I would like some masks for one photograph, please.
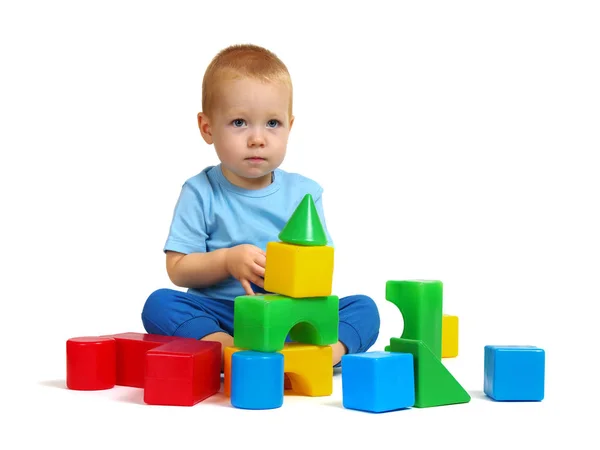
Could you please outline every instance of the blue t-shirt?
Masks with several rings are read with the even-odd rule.
[[[333,246],[333,242],[327,228],[323,208],[322,197],[323,189],[318,183],[304,176],[277,169],[274,172],[273,182],[267,187],[256,190],[250,190],[239,187],[229,182],[223,174],[220,165],[207,167],[201,172],[185,181],[175,207],[168,237],[164,249],[186,254],[211,251],[243,244],[252,244],[266,251],[266,244],[271,241],[279,241],[278,235],[306,194],[311,194],[328,238],[328,245]],[[223,300],[233,300],[238,296],[245,295],[245,291],[237,279],[230,277],[215,285],[200,289],[188,289],[188,292],[207,297]]]

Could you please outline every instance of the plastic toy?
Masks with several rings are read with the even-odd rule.
[[[399,338],[391,338],[390,345],[386,350],[401,353],[409,353],[413,355],[414,359],[415,383],[415,407],[421,408],[464,403],[468,403],[472,398],[458,382],[433,352],[422,341]]]
[[[115,339],[116,343],[116,385],[144,388],[145,375],[145,358],[148,351],[171,341],[183,338],[168,336],[130,332],[125,333],[103,336]]]
[[[401,338],[423,341],[438,359],[441,359],[442,347],[442,330],[443,286],[440,281],[418,280],[404,280],[400,281],[386,281],[386,299],[398,307],[404,320],[404,327]]]
[[[290,343],[286,343],[285,347],[281,352],[284,356],[284,371],[288,376],[291,386],[291,390],[294,394],[314,397],[331,395],[333,390],[333,360],[332,349],[330,345],[323,346],[311,345],[294,342]]]
[[[240,351],[244,351],[245,349],[233,346],[229,346],[224,348],[223,355],[223,392],[225,396],[230,397],[231,389],[231,361],[233,353]]]
[[[313,199],[310,194],[306,194],[278,236],[281,241],[290,244],[308,246],[323,246],[327,245],[327,238],[325,230],[321,222]]]
[[[442,319],[442,358],[454,358],[458,356],[458,341],[459,343],[458,334],[459,320],[457,316],[443,314]]]
[[[319,346],[292,342],[288,342],[280,352],[284,357],[284,372],[289,380],[290,389],[286,391],[284,385],[284,393],[293,393],[297,395],[316,397],[331,395],[333,390],[332,367],[332,350],[330,346]],[[231,358],[233,354],[244,349],[236,347],[226,347],[224,351],[224,392],[225,396],[230,396],[231,370]]]
[[[338,339],[339,309],[339,298],[335,296],[320,297],[307,299],[298,299],[276,294],[266,295],[240,296],[235,299],[234,306],[234,346],[246,349],[265,352],[276,352],[283,349],[288,332],[292,341],[316,345],[328,345],[336,343]]]
[[[66,377],[66,384],[68,389],[77,390],[101,390],[110,389],[114,387],[116,383],[116,339],[99,337],[74,337],[66,341],[66,360],[67,364]]]
[[[346,408],[378,413],[408,408],[414,405],[415,399],[415,391],[413,357],[411,353],[396,353],[376,351],[356,354],[347,354],[342,357],[342,383],[343,405]]]
[[[282,407],[284,394],[284,356],[279,352],[268,353],[249,351],[239,351],[232,354],[231,359],[231,403],[235,408],[252,409],[272,409]]]
[[[420,408],[470,402],[470,396],[446,368],[441,361],[442,355],[442,329],[443,287],[441,282],[436,280],[403,280],[401,281],[387,281],[386,286],[386,299],[395,304],[401,311],[404,321],[404,328],[401,338],[391,338],[389,346],[385,347],[386,351],[412,354],[414,359],[415,381],[415,406]]]
[[[334,268],[334,248],[329,246],[307,246],[293,245],[281,242],[268,242],[266,248],[266,260],[264,280],[264,290],[296,298],[327,296],[331,294]]]
[[[485,345],[484,350],[484,391],[487,396],[497,401],[542,401],[544,397],[545,383],[545,350],[534,346],[504,345]]]
[[[144,389],[144,401],[149,404],[191,406],[218,392],[220,388],[221,358],[221,344],[188,338],[130,332],[103,336],[71,338],[67,342],[67,385],[68,389],[86,390],[108,389],[118,385]]]
[[[144,403],[156,405],[192,406],[213,395],[219,391],[221,383],[221,344],[217,342],[211,342],[182,338],[162,345],[146,352],[146,363],[144,393]]]

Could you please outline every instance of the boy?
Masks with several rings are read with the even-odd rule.
[[[292,82],[286,66],[271,52],[255,45],[235,45],[222,50],[210,63],[204,76],[202,90],[202,111],[197,118],[201,136],[207,144],[213,145],[221,163],[207,168],[185,181],[176,204],[165,248],[168,277],[176,286],[188,288],[187,292],[170,289],[160,289],[152,293],[146,301],[142,314],[143,325],[148,333],[179,336],[220,342],[223,348],[234,345],[233,328],[234,298],[241,295],[254,295],[256,287],[263,288],[266,258],[266,243],[279,240],[277,236],[306,193],[311,193],[328,237],[328,245],[334,246],[324,219],[321,186],[308,178],[278,169],[285,156],[289,133],[294,121],[292,113]],[[374,344],[379,334],[380,318],[376,304],[368,296],[356,295],[339,299],[339,341],[332,345],[334,366],[339,365],[342,356],[347,353],[364,352]]]

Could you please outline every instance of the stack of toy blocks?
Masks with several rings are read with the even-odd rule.
[[[220,389],[221,343],[201,341],[194,339],[132,332],[94,337],[77,337],[69,339],[66,344],[67,368],[67,388],[75,390],[92,390],[109,389],[117,385],[144,389],[144,403],[156,405],[192,406],[217,393]]]
[[[391,338],[390,343],[384,350],[388,351],[413,355],[414,364],[415,400],[414,406],[420,408],[465,403],[470,402],[470,396],[454,377],[446,368],[442,362],[442,357],[455,357],[458,353],[458,318],[443,314],[443,284],[438,280],[402,280],[400,281],[387,281],[386,286],[386,300],[390,301],[398,307],[404,319],[404,328],[400,338]]]
[[[284,397],[284,378],[288,377],[293,394],[309,396],[331,396],[333,386],[332,349],[330,345],[338,341],[339,307],[339,297],[331,295],[332,289],[334,261],[334,248],[328,245],[327,237],[311,195],[307,194],[293,212],[289,220],[279,235],[280,242],[268,242],[266,250],[266,262],[264,282],[265,295],[239,296],[234,301],[234,346],[224,348],[224,393],[230,397],[231,404],[235,407],[249,409],[270,409],[282,406]]]

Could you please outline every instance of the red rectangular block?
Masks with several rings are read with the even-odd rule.
[[[146,355],[146,369],[144,393],[144,399],[145,403],[157,405],[192,406],[215,394],[219,391],[221,382],[221,343],[186,339],[174,341],[148,351]]]
[[[132,332],[103,336],[104,337],[113,337],[116,341],[116,385],[143,388],[144,386],[146,355],[148,351],[170,342],[181,340],[186,340],[195,341],[194,339]]]

